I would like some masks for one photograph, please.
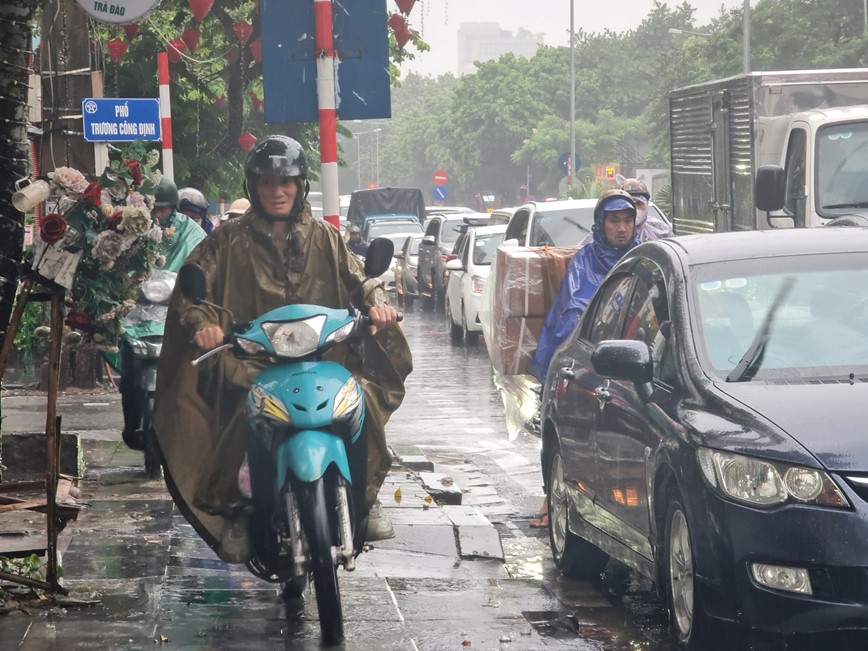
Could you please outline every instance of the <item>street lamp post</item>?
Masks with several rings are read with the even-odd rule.
[[[376,181],[378,187],[379,185],[379,149],[378,142],[379,138],[378,133],[383,130],[379,127],[371,130],[362,132],[354,132],[352,136],[356,139],[357,145],[357,188],[361,190],[361,153],[360,140],[359,136],[376,134],[376,142],[375,146],[369,145],[369,152],[373,149],[375,154],[371,156],[371,178]],[[376,156],[376,162],[374,159]]]
[[[750,0],[744,0],[743,5],[743,72],[746,74],[750,73],[751,69],[750,60],[750,24],[751,20],[750,13]]]
[[[567,166],[568,174],[568,190],[571,190],[573,186],[573,181],[576,171],[574,168],[576,157],[575,109],[575,54],[574,31],[574,0],[570,0],[570,95],[571,99],[570,112],[570,152]],[[531,191],[528,186],[528,193]]]

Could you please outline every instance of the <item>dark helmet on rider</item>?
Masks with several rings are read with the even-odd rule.
[[[356,234],[361,235],[361,229],[357,226],[351,226],[348,230],[348,234],[352,235]]]
[[[177,207],[181,210],[189,209],[196,213],[202,218],[207,216],[209,204],[203,193],[193,187],[187,187],[178,191],[179,202]]]
[[[651,196],[646,183],[636,178],[630,178],[625,180],[620,184],[620,189],[628,193],[635,198],[638,197],[644,198],[647,203]]]
[[[290,137],[279,135],[271,135],[257,142],[248,154],[244,165],[245,177],[245,187],[248,197],[256,210],[267,219],[285,221],[296,219],[302,212],[309,189],[307,161],[301,144]],[[276,217],[264,214],[256,190],[256,178],[265,175],[296,178],[298,190],[292,211],[286,217]]]
[[[167,177],[163,176],[156,188],[154,194],[154,208],[171,207],[177,209],[179,202],[179,195],[177,187],[173,181]]]

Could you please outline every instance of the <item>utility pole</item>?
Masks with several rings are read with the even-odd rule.
[[[574,0],[570,0],[570,95],[571,99],[570,110],[570,153],[567,167],[568,173],[568,190],[572,190],[574,177],[576,172],[574,169],[576,157],[575,113],[575,54],[574,31]]]
[[[749,0],[744,0],[743,5],[743,71],[746,75],[751,72],[750,53],[750,29],[751,18],[750,14],[751,10]]]

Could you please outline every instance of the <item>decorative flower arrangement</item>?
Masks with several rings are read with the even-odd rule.
[[[162,244],[172,236],[173,228],[162,228],[150,212],[161,173],[153,168],[160,156],[157,151],[148,151],[142,141],[130,144],[119,156],[112,159],[98,181],[89,182],[80,171],[67,167],[60,167],[48,175],[53,197],[57,197],[56,210],[38,219],[33,267],[42,278],[67,289],[66,301],[69,308],[66,319],[67,325],[84,333],[84,340],[113,352],[122,333],[121,320],[134,306],[137,287],[150,276],[152,269],[166,261],[161,252]]]

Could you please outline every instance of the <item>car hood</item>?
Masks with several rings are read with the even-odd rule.
[[[868,383],[857,381],[854,385],[846,381],[827,384],[766,384],[758,382],[715,383],[719,389],[777,425],[812,454],[828,469],[834,471],[868,471],[868,424],[865,419],[868,402]]]

